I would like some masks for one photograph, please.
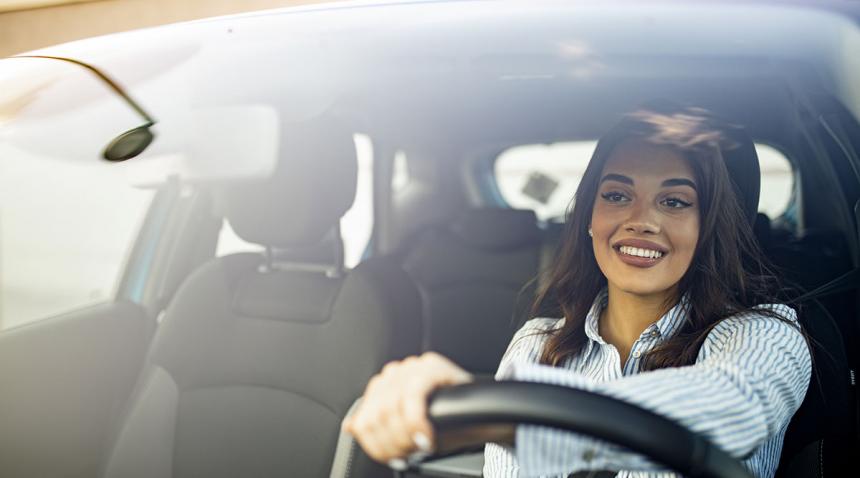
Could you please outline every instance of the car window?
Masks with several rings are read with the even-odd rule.
[[[155,190],[131,187],[109,163],[61,161],[23,152],[0,144],[0,329],[6,329],[112,299],[127,257]]]
[[[350,209],[345,213],[340,222],[344,248],[344,262],[347,267],[353,267],[360,262],[369,242],[373,225],[372,190],[373,166],[373,145],[369,136],[362,134],[354,134],[354,139],[358,164],[358,172],[356,198]],[[216,253],[218,257],[239,252],[259,252],[263,250],[263,246],[246,242],[235,233],[229,223],[225,220],[219,236]]]
[[[394,155],[392,168],[391,187],[392,191],[395,195],[400,193],[406,189],[411,181],[408,162],[405,152],[398,150]]]
[[[494,163],[493,176],[502,200],[510,207],[521,209],[533,209],[540,220],[550,220],[563,218],[596,145],[595,140],[546,144],[523,145],[510,148],[499,155]],[[772,218],[779,216],[786,210],[792,198],[792,190],[794,186],[794,171],[788,158],[777,149],[766,144],[755,143],[761,169],[761,192],[758,209]]]

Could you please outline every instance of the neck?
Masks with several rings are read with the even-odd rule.
[[[603,339],[615,346],[621,355],[622,363],[626,362],[627,357],[634,343],[646,328],[658,320],[665,314],[677,295],[677,288],[673,288],[661,293],[645,295],[638,295],[615,288],[610,284],[608,290],[608,304],[601,314],[599,322],[599,331]]]

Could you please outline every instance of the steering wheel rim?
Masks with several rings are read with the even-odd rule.
[[[580,433],[625,447],[686,476],[717,478],[753,478],[739,461],[717,447],[704,437],[692,432],[671,420],[626,402],[590,392],[556,385],[527,382],[502,381],[461,385],[438,390],[429,398],[428,415],[437,431],[451,431],[481,425],[508,423],[542,425]]]

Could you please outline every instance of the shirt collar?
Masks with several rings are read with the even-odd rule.
[[[675,334],[683,324],[689,310],[689,297],[685,294],[679,302],[675,305],[657,321],[646,329],[643,334],[656,330],[662,338],[668,338]],[[600,314],[608,303],[608,292],[607,288],[603,288],[597,295],[594,300],[591,308],[588,313],[584,324],[586,336],[590,339],[588,344],[589,350],[593,341],[599,344],[606,344],[605,340],[600,336],[598,326]]]
[[[654,324],[659,332],[661,337],[666,338],[673,336],[679,330],[686,320],[690,303],[689,296],[685,294],[678,303],[674,306]]]
[[[606,344],[606,343],[599,334],[598,322],[601,311],[608,305],[608,290],[604,287],[596,296],[590,309],[586,317],[585,324],[585,330],[586,336],[590,339],[589,346],[591,345],[591,341],[596,342],[599,344]]]

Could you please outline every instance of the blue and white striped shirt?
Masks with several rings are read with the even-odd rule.
[[[608,301],[605,289],[595,300],[584,324],[588,342],[581,353],[564,361],[559,367],[538,365],[539,357],[547,336],[538,332],[562,326],[563,319],[538,318],[530,321],[517,332],[501,362],[496,378],[558,384],[591,391],[624,400],[673,419],[693,431],[704,435],[733,456],[738,457],[755,476],[772,477],[777,467],[786,427],[805,396],[811,373],[811,359],[803,336],[792,325],[752,311],[722,320],[706,337],[694,365],[640,372],[641,357],[680,329],[686,316],[687,302],[683,300],[643,332],[633,345],[628,361],[622,365],[617,349],[603,340],[598,333],[598,317]],[[581,470],[621,470],[617,477],[658,478],[678,476],[638,455],[589,437],[539,426],[519,425],[516,431],[516,449],[490,443],[485,448],[484,477],[560,477]],[[796,312],[787,305],[759,305],[796,322]]]

